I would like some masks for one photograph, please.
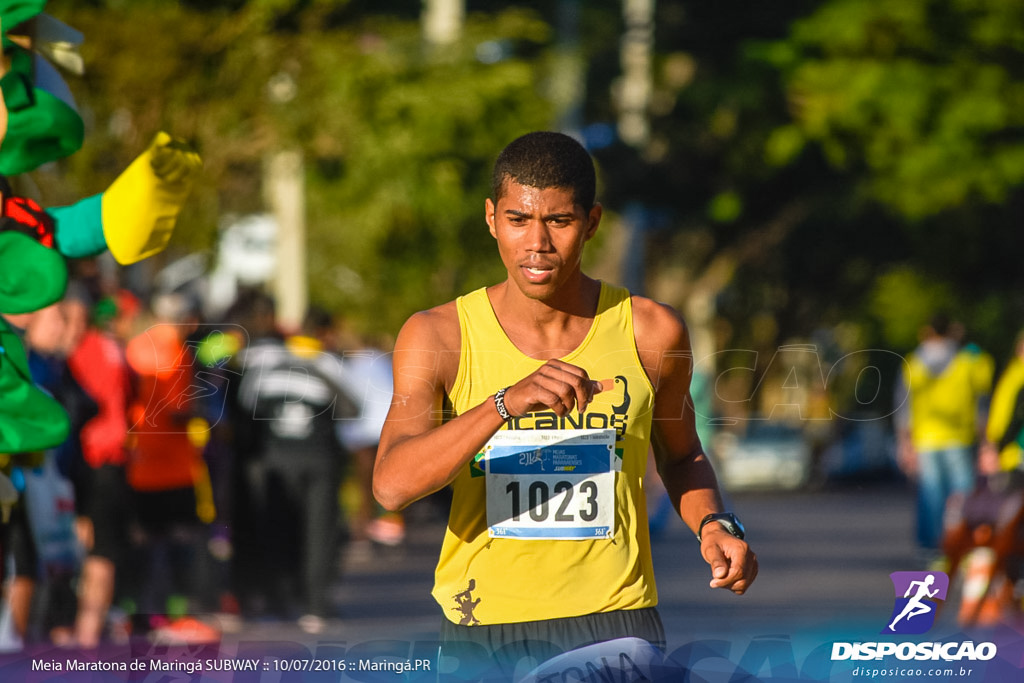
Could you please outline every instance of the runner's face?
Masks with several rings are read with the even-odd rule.
[[[500,255],[512,281],[530,298],[543,299],[554,293],[571,277],[579,273],[583,246],[595,233],[601,217],[601,205],[595,205],[589,212],[575,203],[572,191],[564,188],[552,188],[540,189],[506,180],[503,195],[496,205],[490,198],[486,202],[486,218],[492,235],[497,241]]]

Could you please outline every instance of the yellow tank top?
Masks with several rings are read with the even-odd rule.
[[[433,595],[450,621],[466,625],[508,623],[575,616],[621,609],[645,608],[657,604],[648,530],[644,483],[650,439],[654,391],[636,352],[629,291],[602,283],[597,315],[583,343],[561,359],[585,369],[593,380],[614,379],[614,389],[598,393],[582,417],[577,411],[560,419],[552,412],[538,412],[512,419],[502,430],[538,430],[532,433],[505,435],[533,439],[546,430],[614,429],[614,452],[620,471],[614,472],[614,528],[607,537],[561,540],[491,537],[488,530],[486,480],[489,476],[478,460],[466,466],[453,483],[453,498],[449,521],[435,576]],[[450,397],[455,414],[460,414],[488,399],[496,390],[515,383],[544,364],[517,350],[500,327],[484,288],[456,300],[462,334],[460,366]]]

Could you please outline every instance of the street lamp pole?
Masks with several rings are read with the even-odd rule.
[[[303,153],[296,148],[270,150],[264,160],[263,177],[264,199],[277,224],[276,247],[276,264],[273,282],[273,292],[276,302],[278,324],[282,329],[294,331],[300,328],[308,307],[304,166]],[[268,95],[274,105],[283,106],[292,100],[297,92],[293,76],[283,72],[273,78],[268,86]]]

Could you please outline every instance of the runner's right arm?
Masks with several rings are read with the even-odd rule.
[[[373,493],[378,502],[388,510],[398,510],[446,486],[455,479],[460,469],[477,454],[504,423],[494,404],[492,396],[458,417],[442,423],[442,404],[455,379],[459,365],[460,331],[455,304],[451,303],[410,317],[399,334],[393,356],[394,392],[391,406],[382,433],[373,475]],[[598,388],[581,368],[554,359],[509,388],[505,396],[506,407],[512,415],[523,415],[534,410],[549,409],[562,416],[580,404],[584,409]]]
[[[504,422],[492,404],[483,403],[457,418],[442,424],[442,404],[445,393],[454,380],[458,367],[459,333],[457,316],[454,305],[449,305],[415,314],[404,325],[396,341],[393,358],[394,393],[391,406],[383,428],[373,474],[373,490],[375,498],[385,509],[398,510],[419,499],[442,488],[453,480],[461,467],[479,451]]]

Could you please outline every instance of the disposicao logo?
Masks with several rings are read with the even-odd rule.
[[[938,602],[946,599],[949,586],[949,577],[943,572],[902,571],[890,574],[895,593],[895,603],[886,628],[880,633],[905,635],[922,634],[933,628],[938,608]],[[945,642],[833,642],[831,657],[832,661],[851,660],[881,660],[887,657],[895,657],[900,660],[935,661],[985,661],[993,659],[997,654],[997,646],[992,642],[953,641]]]
[[[887,626],[881,633],[910,634],[924,634],[933,627],[938,605],[936,601],[946,599],[949,586],[949,578],[945,573],[937,571],[928,572],[912,571],[903,571],[890,574],[896,597],[894,607]]]

